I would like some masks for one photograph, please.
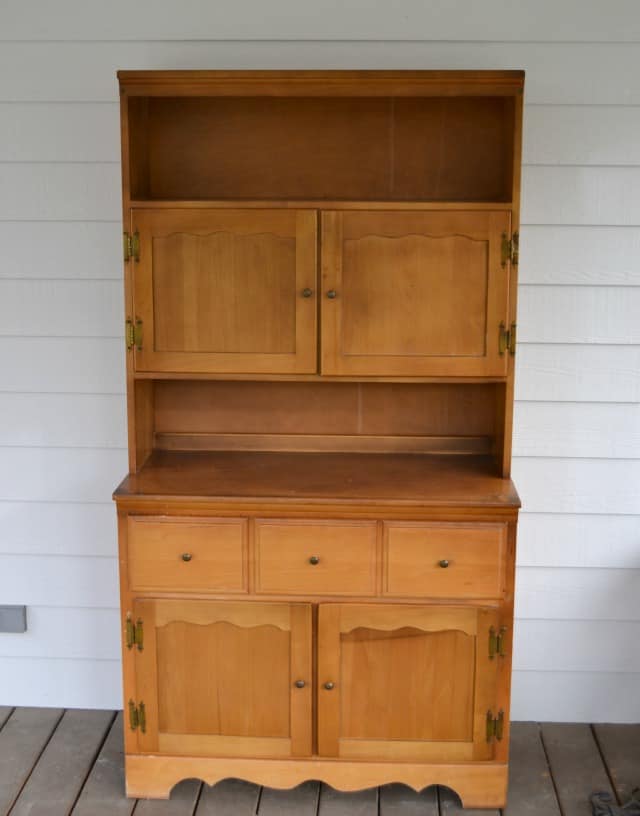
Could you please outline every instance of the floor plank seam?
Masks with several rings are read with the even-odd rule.
[[[38,753],[32,766],[10,805],[6,813],[6,816],[10,816],[15,806],[26,787],[47,748],[58,729],[67,709],[62,709],[59,717],[56,723],[48,737],[45,741],[41,749]]]
[[[557,805],[558,805],[558,810],[561,816],[566,816],[565,812],[562,806],[557,786],[545,741],[541,724],[537,722],[539,736],[545,758]]]
[[[201,781],[199,787],[198,792],[196,796],[193,808],[191,812],[191,816],[196,816],[199,804],[203,794],[205,782]]]
[[[86,774],[83,780],[68,812],[70,816],[74,811],[94,767],[94,766],[98,759],[117,717],[117,711],[112,711],[111,719],[99,744],[95,752]]]
[[[15,713],[16,709],[15,707],[11,707],[9,712],[5,719],[0,726],[0,732],[2,731],[13,715]]]
[[[256,802],[256,804],[253,816],[258,816],[262,799],[264,788],[263,786],[260,786]]]
[[[612,790],[618,804],[619,805],[623,804],[620,797],[615,783],[607,762],[606,757],[599,739],[595,728],[593,724],[590,724],[590,729],[606,773]]]

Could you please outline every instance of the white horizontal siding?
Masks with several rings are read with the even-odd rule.
[[[558,345],[520,344],[518,348],[516,358],[516,399],[526,401],[632,402],[637,403],[640,399],[640,346]]]
[[[124,66],[130,69],[351,69],[366,68],[389,69],[525,69],[527,73],[527,101],[536,104],[640,104],[640,73],[638,69],[638,50],[635,44],[591,42],[587,43],[437,42],[413,40],[397,44],[384,41],[260,42],[218,41],[154,42],[145,40],[137,42],[5,42],[0,52],[0,101],[23,102],[66,102],[71,101],[112,102],[117,100],[116,71]]]
[[[521,254],[519,270],[521,284],[551,284],[556,286],[571,285],[640,286],[640,227],[524,225],[521,230]]]
[[[513,444],[514,455],[521,457],[609,458],[631,458],[640,459],[640,403],[600,403],[518,402],[515,406],[515,430]]]
[[[120,662],[115,660],[7,657],[2,659],[3,670],[0,674],[0,698],[7,701],[8,705],[76,708],[93,708],[116,709],[122,708],[122,679]]]
[[[116,558],[73,556],[53,556],[43,555],[33,556],[4,554],[0,556],[0,590],[5,603],[11,604],[24,603],[30,606],[112,608],[116,606],[118,597],[117,586],[118,567]]]
[[[640,569],[640,525],[636,515],[592,514],[573,514],[531,513],[526,511],[521,513],[518,531],[518,563],[522,566],[557,568],[566,567]]]
[[[0,500],[0,523],[2,531],[0,538],[0,552],[15,555],[71,555],[116,557],[117,551],[117,539],[116,516],[111,499],[107,495],[103,504],[75,501],[68,502],[18,501]],[[41,562],[31,561],[31,565],[42,570]],[[75,602],[75,592],[67,600],[71,603]]]
[[[516,720],[567,721],[590,722],[594,720],[613,723],[640,722],[640,696],[638,692],[639,676],[637,672],[611,672],[604,668],[597,672],[567,671],[516,671],[513,676],[511,717]]]
[[[119,339],[78,337],[74,338],[0,337],[0,369],[3,373],[0,382],[0,391],[41,393],[46,392],[62,392],[123,394],[125,389],[125,364],[124,341]]]
[[[402,8],[363,0],[347,4],[326,0],[311,6],[276,0],[265,15],[256,14],[256,0],[212,4],[194,0],[178,5],[116,1],[109,6],[65,0],[55,6],[7,0],[0,10],[0,273],[0,521],[0,600],[30,605],[28,634],[0,636],[0,703],[66,706],[119,706],[116,528],[111,492],[126,469],[122,318],[117,68],[523,68],[527,71],[525,116],[514,476],[524,504],[520,527],[513,716],[528,719],[640,719],[638,657],[627,645],[638,637],[640,560],[640,338],[638,331],[640,272],[640,15],[634,0],[614,0],[606,6],[567,0],[527,3],[408,0]]]
[[[40,448],[6,447],[2,451],[3,467],[0,471],[0,499],[30,501],[60,501],[103,502],[109,499],[115,487],[125,474],[127,467],[127,453],[121,449],[57,448]]]
[[[101,394],[36,394],[0,393],[0,446],[51,447],[62,447],[125,448],[127,443],[126,428],[126,403],[121,395]]]
[[[3,254],[0,266],[0,279],[50,278],[55,279],[111,279],[122,281],[122,228],[120,222],[98,222],[28,221],[0,221],[0,244]]]
[[[210,3],[205,0],[185,0],[178,6],[167,6],[158,14],[158,3],[148,0],[131,5],[123,0],[114,0],[107,6],[75,0],[62,0],[53,7],[43,5],[42,13],[35,15],[19,0],[4,0],[3,38],[15,40],[207,40],[223,39],[290,40],[394,40],[505,41],[555,41],[566,42],[587,40],[625,42],[640,40],[640,24],[634,16],[634,0],[613,0],[607,4],[605,14],[601,6],[585,4],[579,0],[539,0],[534,4],[487,0],[480,4],[469,3],[464,0],[404,0],[401,10],[388,4],[356,0],[346,4],[337,0],[325,0],[308,5],[289,0],[271,0],[268,15],[257,14],[255,0],[238,0]]]

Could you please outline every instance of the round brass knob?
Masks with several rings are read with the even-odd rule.
[[[300,689],[304,688],[305,686],[305,681],[303,680],[298,680],[295,682],[295,686]]]
[[[312,565],[316,565],[318,564],[320,560],[318,556],[314,555],[309,558],[309,563]]]
[[[331,690],[334,688],[334,683],[330,681],[324,683],[324,687],[325,689],[330,691]]]
[[[305,298],[310,298],[313,294],[313,290],[309,288],[304,288],[302,291],[302,296]]]
[[[443,559],[439,561],[439,566],[444,569],[444,568],[448,568],[450,563],[449,560],[445,559]]]
[[[182,553],[181,558],[184,562],[188,562],[192,560],[192,556],[193,557],[191,553],[185,552],[186,553]]]
[[[327,298],[331,299],[335,299],[337,297],[337,293],[336,290],[332,289],[327,292]]]

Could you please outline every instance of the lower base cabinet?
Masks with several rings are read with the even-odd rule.
[[[313,628],[314,607],[310,604],[161,599],[145,599],[134,603],[134,632],[143,633],[134,645],[136,695],[129,702],[139,752],[195,756],[250,757],[323,757],[421,762],[487,760],[493,757],[493,743],[487,740],[487,712],[496,709],[498,661],[491,645],[499,626],[498,611],[488,608],[392,604],[329,603],[317,605],[317,636]]]
[[[128,796],[166,799],[177,782],[196,777],[210,784],[232,776],[271,787],[289,788],[309,779],[318,779],[340,790],[355,790],[398,781],[419,790],[436,783],[454,789],[466,807],[502,807],[506,801],[515,521],[487,513],[476,520],[428,518],[408,520],[311,518],[150,514],[121,512],[120,539],[126,717],[126,775]]]

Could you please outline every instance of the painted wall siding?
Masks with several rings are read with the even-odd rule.
[[[628,645],[640,637],[640,233],[640,15],[636,0],[614,0],[606,5],[578,0],[540,0],[536,5],[495,0],[404,0],[402,6],[359,0],[347,4],[326,0],[311,5],[275,0],[263,16],[256,0],[215,3],[187,0],[181,4],[115,1],[109,4],[63,0],[55,5],[6,0],[0,10],[0,453],[0,602],[30,604],[27,635],[0,635],[0,704],[101,707],[120,705],[115,514],[109,496],[126,469],[119,191],[119,138],[116,69],[129,68],[525,68],[526,82],[514,475],[523,500],[519,544],[513,716],[518,719],[639,721],[640,657]]]

